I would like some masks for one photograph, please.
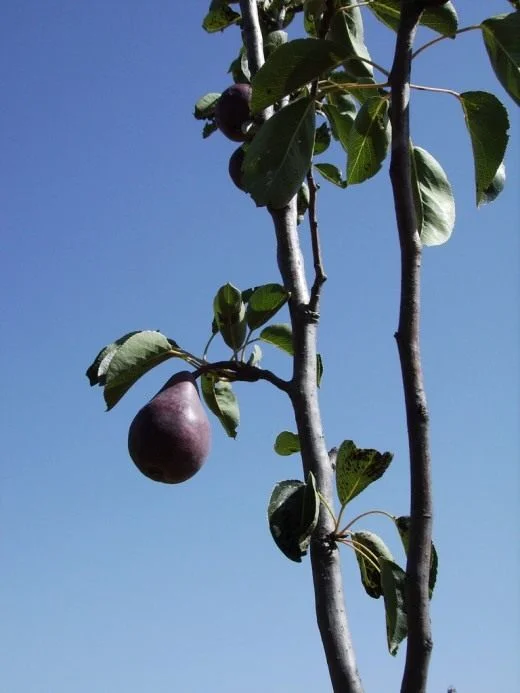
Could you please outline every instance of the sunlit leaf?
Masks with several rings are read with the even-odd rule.
[[[203,119],[208,118],[213,116],[215,111],[215,106],[221,95],[220,93],[208,93],[197,101],[194,108],[194,115],[196,119]]]
[[[282,285],[272,283],[256,287],[249,297],[247,305],[246,314],[247,323],[250,329],[255,329],[264,324],[280,310],[287,301],[287,293]]]
[[[139,333],[141,331],[134,331],[126,334],[114,342],[104,347],[98,354],[85,373],[91,386],[97,385],[104,386],[106,379],[106,373],[113,357],[120,346],[132,336]]]
[[[212,0],[209,10],[204,19],[202,25],[205,30],[209,33],[220,31],[236,23],[239,18],[240,20],[240,15],[230,8],[226,1],[227,0]]]
[[[292,334],[292,327],[288,324],[274,324],[268,326],[261,331],[259,338],[263,341],[272,344],[292,356],[294,354],[294,350]]]
[[[175,343],[157,331],[141,331],[128,338],[118,349],[111,360],[106,373],[106,379],[104,391],[104,398],[107,405],[107,410],[111,409],[140,377],[153,368],[168,359],[174,357],[183,358],[185,354]]]
[[[414,190],[414,196],[418,229],[422,243],[427,246],[439,245],[447,241],[450,237],[454,227],[455,219],[455,202],[451,186],[443,169],[434,157],[424,149],[413,146],[412,151],[412,183]]]
[[[364,41],[364,32],[362,14],[360,8],[354,5],[343,11],[336,11],[330,23],[327,38],[337,44],[346,48],[348,55],[348,60],[342,64],[346,72],[354,78],[362,78],[366,81],[373,82],[373,68],[370,62],[371,58]]]
[[[344,440],[338,449],[336,461],[336,485],[339,502],[344,506],[363,491],[366,487],[381,477],[392,461],[393,454],[389,452],[381,453],[373,449],[359,449],[352,440]]]
[[[452,2],[448,2],[443,5],[438,7],[427,8],[422,14],[420,20],[420,24],[427,27],[444,36],[454,37],[458,27],[458,17],[454,6]],[[375,16],[387,26],[396,32],[399,24],[401,0],[373,0],[368,6]]]
[[[328,181],[341,188],[346,188],[346,181],[343,180],[341,172],[339,168],[332,164],[326,163],[315,163],[314,166],[324,178]]]
[[[276,453],[282,456],[287,456],[299,452],[301,448],[299,438],[297,434],[288,431],[284,431],[277,435],[274,445],[274,449]]]

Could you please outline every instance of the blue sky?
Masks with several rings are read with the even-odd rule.
[[[298,458],[277,458],[271,447],[278,431],[294,428],[289,404],[268,383],[237,385],[242,417],[238,440],[229,440],[214,419],[212,453],[204,469],[188,483],[172,487],[153,483],[139,474],[127,456],[126,435],[132,416],[180,365],[169,361],[142,379],[110,414],[105,413],[100,389],[89,389],[84,371],[100,347],[132,329],[160,329],[190,351],[201,353],[210,328],[212,298],[227,280],[243,288],[278,280],[270,218],[227,180],[227,161],[235,146],[217,133],[204,142],[191,110],[200,95],[228,87],[227,67],[237,51],[238,30],[210,36],[200,29],[206,2],[128,1],[3,0],[0,33],[2,175],[0,190],[3,306],[0,501],[1,618],[0,647],[1,688],[8,693],[172,693],[243,693],[327,691],[330,686],[314,619],[309,562],[291,564],[274,547],[266,524],[266,503],[276,481],[301,476]],[[461,90],[490,89],[509,107],[511,118],[507,189],[493,205],[475,209],[470,147],[456,100],[446,96],[414,93],[412,119],[414,141],[440,160],[453,185],[457,203],[457,227],[448,245],[424,251],[423,355],[431,415],[436,508],[435,539],[440,556],[439,581],[432,605],[435,644],[429,690],[442,692],[452,683],[460,693],[515,689],[518,684],[519,605],[519,282],[519,119],[515,107],[494,78],[478,34],[473,31],[421,55],[414,69],[415,82]],[[342,191],[321,185],[319,209],[326,273],[319,348],[326,364],[321,399],[328,445],[352,438],[360,446],[394,451],[395,459],[386,476],[352,504],[351,516],[372,507],[407,514],[407,446],[397,353],[394,342],[399,286],[398,247],[386,166],[374,180]],[[382,604],[366,597],[359,584],[354,557],[344,550],[344,576],[350,622],[366,691],[398,691],[404,650],[394,659],[387,655]],[[510,9],[506,0],[458,2],[463,26]],[[367,38],[374,61],[390,65],[393,34],[367,20]],[[378,518],[358,526],[380,532],[399,556],[393,527]],[[264,365],[288,376],[289,360],[264,347]],[[434,36],[423,29],[417,45]],[[227,353],[216,345],[215,359]]]

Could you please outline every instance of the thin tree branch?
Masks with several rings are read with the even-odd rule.
[[[423,7],[417,0],[403,0],[394,59],[390,77],[391,95],[392,150],[390,171],[401,253],[401,293],[398,329],[395,335],[399,352],[406,409],[410,462],[411,523],[406,575],[406,596],[408,635],[406,660],[400,693],[425,693],[432,645],[429,610],[429,577],[433,510],[430,449],[429,442],[429,418],[423,381],[419,340],[421,243],[417,229],[411,174],[409,121],[410,76],[413,40]]]
[[[307,182],[309,189],[309,207],[308,209],[311,240],[315,277],[311,291],[311,295],[309,303],[309,310],[318,315],[319,313],[319,304],[321,289],[327,278],[323,266],[316,208],[317,187],[312,174],[312,169],[307,173]]]
[[[284,380],[269,370],[260,368],[247,364],[235,361],[218,361],[220,362],[208,363],[200,366],[192,375],[196,378],[205,373],[212,372],[217,373],[222,376],[238,381],[249,382],[256,382],[260,380],[265,380],[284,392],[288,393],[290,388],[290,383]]]
[[[344,605],[343,586],[338,549],[330,541],[334,527],[334,521],[327,509],[333,507],[333,469],[325,444],[318,401],[316,344],[317,338],[317,321],[313,311],[309,309],[309,293],[297,228],[297,215],[296,196],[284,209],[269,209],[274,225],[277,243],[277,261],[284,285],[290,295],[289,305],[294,343],[293,376],[289,386],[289,393],[294,409],[301,450],[305,479],[312,470],[322,499],[317,526],[311,541],[311,557],[317,620],[324,648],[334,693],[363,693],[362,687],[356,664]],[[244,26],[243,38],[249,55],[254,55],[257,46],[261,44],[261,34],[255,0],[240,0]]]

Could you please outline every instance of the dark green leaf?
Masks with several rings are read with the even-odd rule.
[[[360,183],[375,175],[379,171],[386,156],[390,139],[390,130],[388,122],[388,99],[381,97],[371,97],[363,104],[358,112],[350,131],[347,143],[348,155],[348,160],[346,178],[348,184]]]
[[[414,193],[417,223],[422,243],[427,246],[439,245],[445,242],[450,238],[455,222],[455,202],[451,186],[443,169],[433,156],[424,149],[417,147],[412,147],[412,182]]]
[[[316,168],[325,179],[341,188],[346,188],[346,181],[343,180],[341,172],[336,166],[328,163],[320,163],[314,164],[314,168]]]
[[[311,98],[300,98],[283,108],[263,124],[247,150],[243,166],[243,181],[245,189],[250,193],[258,206],[268,205],[275,209],[284,207],[297,193],[311,165],[314,142],[315,122],[314,104]],[[274,55],[278,54],[284,47],[283,45]]]
[[[229,437],[236,438],[236,432],[239,422],[239,410],[237,400],[230,383],[226,381],[219,380],[211,374],[207,373],[201,376],[201,387],[204,400],[211,411],[217,416],[223,427]]]
[[[139,333],[141,331],[133,331],[123,336],[114,342],[104,347],[98,354],[85,373],[91,386],[97,385],[104,386],[106,379],[106,373],[113,357],[120,346],[132,336]]]
[[[194,111],[194,115],[196,119],[204,119],[208,118],[213,117],[215,110],[215,106],[220,97],[221,93],[209,93],[199,99],[195,105]]]
[[[353,114],[352,112],[341,113],[336,106],[329,104],[324,104],[323,109],[327,116],[330,124],[331,131],[335,139],[339,141],[344,150],[348,153],[348,145],[350,133],[355,119],[355,110]]]
[[[184,352],[178,348],[176,344],[159,332],[155,331],[141,331],[128,338],[118,349],[111,359],[106,375],[106,381],[104,391],[104,398],[109,411],[138,379],[152,368],[172,357],[184,358]]]
[[[409,544],[410,516],[402,516],[393,518],[398,531],[406,554],[408,554]],[[429,595],[431,600],[437,577],[438,565],[438,557],[436,549],[432,542],[431,549],[429,585]]]
[[[296,480],[282,481],[275,486],[272,492],[268,508],[268,520],[272,536],[279,549],[290,559],[296,562],[301,562],[302,556],[306,555],[312,534],[316,526],[319,512],[319,500],[313,476],[310,472],[307,484]]]
[[[218,129],[217,124],[213,121],[205,122],[202,133],[202,137],[205,139],[207,138]]]
[[[259,337],[263,341],[272,344],[290,355],[294,355],[294,351],[291,326],[288,324],[273,324],[275,325],[270,325],[263,329]]]
[[[202,27],[209,33],[220,31],[237,22],[240,17],[241,16],[231,9],[225,0],[212,0],[209,10],[203,21]]]
[[[474,160],[476,188],[476,201],[478,206],[482,201],[485,192],[491,184],[503,160],[508,140],[509,121],[507,111],[498,99],[492,94],[485,92],[475,91],[460,94],[460,100],[464,113],[466,125],[471,138]]]
[[[381,477],[384,473],[392,460],[393,456],[390,452],[381,453],[373,449],[358,449],[352,440],[344,440],[339,448],[336,461],[336,485],[339,501],[344,506],[363,491],[366,487]]]
[[[315,140],[314,144],[313,155],[316,156],[322,153],[328,149],[331,140],[330,133],[328,125],[324,122],[316,129],[315,136]]]
[[[399,645],[407,635],[407,621],[405,597],[405,583],[406,575],[402,568],[392,561],[380,558],[381,574],[381,581],[385,605],[387,638],[388,648],[391,655],[396,656]]]
[[[246,314],[247,323],[250,329],[255,329],[264,324],[282,308],[287,301],[287,293],[282,285],[272,283],[256,287],[248,299]]]
[[[370,56],[364,41],[364,32],[362,16],[360,8],[354,5],[343,11],[337,11],[334,15],[330,24],[327,38],[336,44],[346,48],[348,55],[348,60],[343,63],[345,72],[356,79],[360,78],[368,82],[373,82],[373,69],[371,64],[365,61],[370,61]]]
[[[281,100],[285,96],[297,91],[335,67],[341,64],[349,55],[347,49],[341,46],[337,46],[333,42],[321,39],[307,39],[303,38],[291,41],[279,47],[269,58],[253,78],[252,82],[253,90],[251,106],[253,113],[257,113]]]
[[[444,36],[454,37],[458,27],[458,17],[454,6],[452,2],[448,2],[442,6],[429,8],[424,11],[420,20],[420,24],[427,27]],[[378,19],[390,28],[396,31],[399,25],[400,9],[401,0],[375,0],[369,4],[369,7]]]
[[[495,200],[505,187],[506,177],[506,171],[504,163],[502,162],[497,171],[493,180],[487,189],[483,191],[480,202],[480,205],[489,203]]]
[[[287,431],[283,431],[278,435],[274,444],[274,449],[276,453],[282,456],[287,456],[299,452],[301,448],[299,438],[297,434]]]
[[[239,349],[244,343],[247,331],[246,312],[246,306],[242,299],[240,290],[235,287],[232,284],[228,283],[218,290],[214,300],[214,317],[217,326],[226,344],[235,351]]]
[[[347,114],[352,116],[354,118],[358,110],[355,99],[349,94],[338,87],[338,90],[327,92],[327,99],[328,103],[336,108],[339,113],[343,115]]]
[[[498,79],[504,88],[517,105],[520,105],[520,10],[512,13],[489,18],[482,22],[481,26],[484,42],[493,68]]]
[[[352,533],[350,538],[357,558],[362,583],[368,595],[375,599],[379,598],[382,594],[380,559],[393,560],[392,555],[387,546],[379,536],[371,532],[365,531]]]
[[[323,0],[305,0],[304,5],[304,29],[309,36],[316,37],[318,33],[322,15],[323,14],[324,4]]]

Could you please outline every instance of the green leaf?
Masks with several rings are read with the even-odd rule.
[[[342,63],[349,55],[347,49],[324,39],[308,39],[304,38],[294,40],[280,46],[268,59],[252,79],[252,85],[253,89],[251,107],[252,113],[257,113],[274,104],[286,96],[300,89]]]
[[[343,180],[341,172],[337,166],[327,163],[319,163],[313,165],[325,179],[339,187],[344,188],[347,186],[346,181]]]
[[[333,15],[326,38],[338,45],[346,48],[348,55],[348,60],[342,64],[346,72],[356,79],[360,78],[370,83],[374,83],[372,65],[364,60],[371,60],[370,55],[364,41],[364,31],[361,11],[359,7],[351,6],[348,10],[338,11]]]
[[[298,434],[287,431],[283,431],[278,435],[274,444],[274,449],[276,453],[282,456],[287,456],[299,452],[301,448]]]
[[[316,129],[315,134],[315,138],[313,151],[313,155],[316,156],[322,153],[327,150],[330,144],[331,140],[330,133],[328,125],[324,122]]]
[[[406,555],[408,554],[409,544],[410,522],[411,517],[407,516],[394,517],[394,521],[401,539]],[[429,595],[431,600],[436,581],[438,569],[438,557],[436,549],[432,541],[431,550],[429,583]]]
[[[203,139],[207,138],[212,134],[217,131],[218,128],[215,121],[212,120],[205,123],[202,131],[202,135]]]
[[[197,119],[203,119],[210,118],[214,116],[215,108],[216,104],[219,99],[221,95],[220,93],[209,93],[199,99],[195,105],[194,112],[194,117]]]
[[[352,116],[354,118],[358,109],[355,100],[351,94],[347,93],[338,87],[338,89],[334,91],[327,91],[327,99],[328,103],[336,108],[339,113],[343,115],[347,114]]]
[[[104,391],[104,397],[108,410],[112,409],[133,384],[143,375],[154,367],[168,359],[174,357],[183,358],[184,353],[175,343],[157,331],[141,331],[128,338],[118,349],[111,359],[106,375],[106,381]]]
[[[210,373],[206,373],[201,376],[201,388],[203,397],[209,409],[216,415],[223,427],[229,437],[236,438],[236,431],[239,424],[239,411],[237,399],[232,389],[231,383],[218,379]]]
[[[304,28],[307,34],[311,36],[317,36],[324,8],[324,0],[305,0],[304,5]]]
[[[386,545],[380,537],[372,532],[364,531],[359,531],[351,534],[352,545],[355,551],[360,573],[362,583],[365,590],[370,597],[378,599],[382,594],[380,559],[393,560],[392,554]]]
[[[380,558],[381,574],[381,580],[385,605],[387,638],[388,648],[391,655],[396,656],[399,645],[407,635],[407,621],[405,595],[405,583],[406,575],[402,568],[392,561]]]
[[[348,153],[348,144],[351,131],[356,115],[355,110],[350,112],[340,112],[339,108],[331,104],[324,104],[323,109],[327,116],[330,124],[331,131],[335,139],[339,141],[344,150]]]
[[[497,171],[493,180],[486,190],[483,191],[480,202],[480,205],[489,203],[495,200],[505,187],[506,177],[506,171],[504,163],[502,162]]]
[[[245,188],[252,196],[258,206],[268,205],[274,209],[283,208],[297,193],[310,167],[314,145],[315,121],[314,103],[312,99],[305,97],[291,103],[279,111],[263,124],[247,150],[243,166],[243,183]],[[274,55],[278,54],[284,47],[283,45]]]
[[[476,187],[476,201],[478,206],[482,201],[485,192],[491,184],[503,160],[508,140],[509,121],[507,111],[498,99],[492,94],[480,91],[460,93],[460,100],[464,113],[466,126],[471,138],[474,160]]]
[[[450,238],[455,222],[455,202],[451,186],[443,169],[434,157],[424,149],[413,146],[412,151],[412,183],[414,190],[415,205],[418,229],[422,243],[427,246],[439,245],[445,242]]]
[[[202,26],[208,33],[212,33],[223,30],[229,26],[236,23],[239,18],[240,20],[240,15],[231,9],[225,0],[212,0],[209,10],[204,19]]]
[[[348,184],[360,183],[375,175],[379,171],[386,156],[390,139],[390,131],[388,121],[388,99],[381,97],[371,97],[363,104],[358,112],[350,131],[347,143],[348,155],[348,160],[346,178]]]
[[[126,334],[114,342],[104,347],[98,354],[86,372],[86,376],[89,380],[90,386],[98,385],[103,386],[106,381],[106,373],[113,357],[120,346],[131,337],[142,331],[134,331]]]
[[[373,449],[358,449],[352,440],[344,440],[340,446],[337,454],[336,465],[336,485],[339,501],[344,506],[363,491],[366,487],[381,477],[392,461],[393,454],[389,452],[381,453]]]
[[[310,540],[317,523],[320,504],[313,475],[309,473],[307,484],[296,480],[290,480],[279,482],[274,488],[268,505],[268,518],[270,530],[274,540],[279,549],[290,559],[296,562],[301,562],[301,558],[306,555]]]
[[[499,81],[516,104],[520,106],[520,10],[512,13],[489,18],[482,22],[481,27],[484,41],[491,64]]]
[[[294,355],[294,349],[292,335],[292,327],[288,324],[274,324],[268,326],[261,331],[259,338],[263,341],[272,344],[290,355]]]
[[[235,287],[232,284],[228,283],[219,289],[214,299],[214,318],[217,326],[226,344],[235,351],[239,349],[244,344],[247,332],[246,309],[245,303],[243,302],[240,290]]]
[[[442,35],[454,38],[458,27],[458,15],[452,2],[448,2],[441,6],[426,9],[421,16],[420,24],[429,28]],[[400,0],[375,0],[369,4],[369,8],[380,21],[393,30],[397,31],[400,15]]]
[[[264,324],[282,308],[287,301],[287,293],[283,286],[273,283],[256,287],[249,297],[247,305],[246,316],[248,326],[252,330],[257,328]]]

